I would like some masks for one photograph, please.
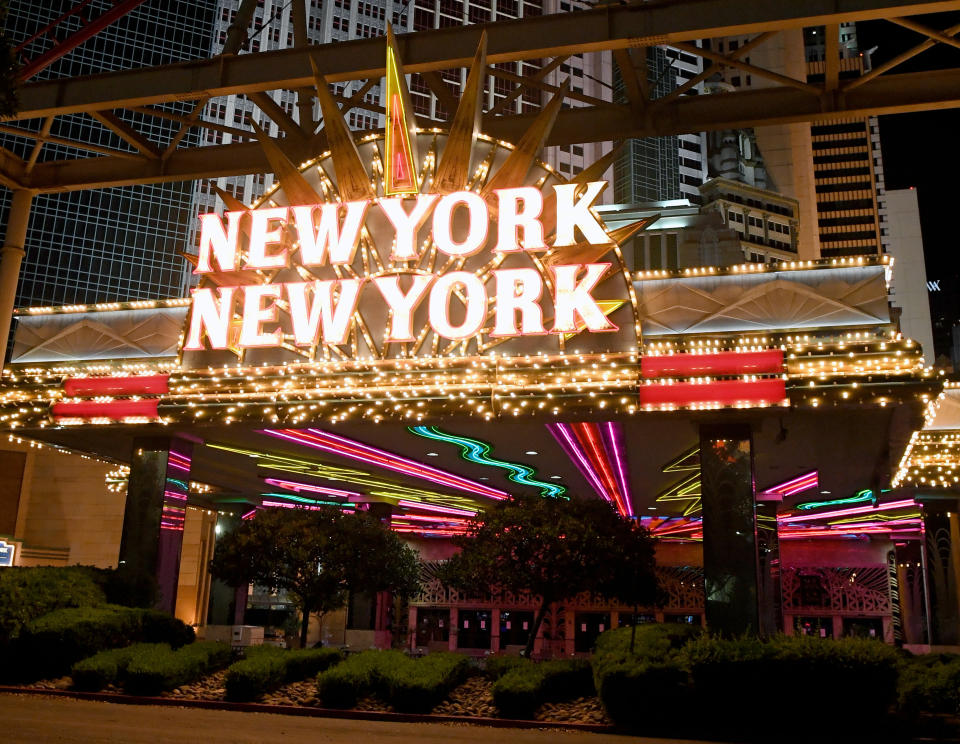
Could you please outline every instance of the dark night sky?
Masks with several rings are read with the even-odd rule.
[[[928,279],[941,280],[942,292],[930,294],[937,354],[949,353],[949,329],[960,317],[960,262],[957,258],[958,240],[956,226],[960,203],[957,197],[956,177],[960,169],[960,109],[948,109],[921,113],[880,116],[880,133],[883,152],[885,183],[887,189],[916,187],[918,196]],[[862,50],[877,47],[872,61],[877,65],[922,42],[925,37],[887,22],[858,23],[858,39]],[[890,72],[911,72],[960,66],[960,49],[939,44]],[[917,18],[922,24],[939,30],[960,22],[960,14],[939,14]]]

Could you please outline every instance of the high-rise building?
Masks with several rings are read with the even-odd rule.
[[[308,43],[315,44],[383,36],[389,21],[396,34],[471,24],[504,21],[588,7],[576,0],[335,0],[328,2],[309,0],[306,10]],[[495,64],[485,86],[485,111],[506,114],[528,113],[540,108],[547,94],[531,85],[516,93],[517,85],[538,75],[542,68],[530,60]],[[612,66],[609,53],[572,54],[542,74],[544,84],[556,87],[569,77],[572,96],[564,105],[587,105],[577,97],[612,100]],[[253,101],[237,95],[212,99],[202,117],[215,126],[207,132],[207,144],[228,143],[243,135],[235,130],[250,129],[251,118],[274,137],[278,127]],[[428,82],[421,74],[410,75],[411,102],[417,115],[438,120],[446,119],[466,80],[467,69],[443,71]],[[285,0],[265,0],[257,5],[244,49],[251,51],[281,49],[294,45],[294,30],[291,3]],[[211,211],[218,205],[214,184],[249,203],[266,191],[273,182],[272,174],[254,174],[202,183],[197,190],[197,212]],[[611,150],[608,142],[545,148],[544,160],[566,176],[572,176]],[[226,42],[229,28],[239,10],[240,0],[218,0],[210,54],[219,54]],[[365,85],[361,82],[339,83],[332,86],[339,95],[352,96],[364,87],[363,101],[378,108],[383,105],[380,81]],[[374,130],[383,126],[383,114],[357,107],[347,113],[347,124],[356,131]],[[268,94],[297,122],[300,116],[294,91]],[[449,93],[444,102],[435,92],[439,85]],[[613,200],[610,192],[601,201]]]
[[[811,125],[820,250],[822,256],[876,255],[887,251],[889,247],[886,200],[878,121],[876,117],[865,117]],[[839,79],[857,77],[870,69],[870,55],[859,50],[855,23],[839,26]],[[825,72],[825,28],[806,29],[804,38],[808,69],[807,82],[822,83]]]
[[[33,199],[17,298],[18,305],[93,303],[182,296],[188,276],[183,259],[178,254],[187,241],[192,221],[193,182],[179,182],[37,195]],[[71,77],[189,60],[208,56],[215,0],[149,0],[47,67],[35,79]],[[37,33],[58,19],[72,4],[60,1],[11,0],[5,30],[24,58],[33,58],[51,48],[51,35]],[[82,113],[55,118],[49,136],[84,143],[92,147],[133,151],[102,123]],[[179,130],[179,123],[135,112],[119,111],[115,114],[163,148]],[[35,139],[7,133],[0,144],[26,159],[34,149]],[[38,153],[40,162],[76,156],[77,148],[46,141]],[[53,33],[62,38],[77,30],[82,20],[75,14],[61,21]],[[115,5],[108,0],[92,0],[83,10],[94,18]],[[0,224],[6,224],[10,195],[6,190],[0,197]],[[177,103],[164,107],[169,113],[189,113],[191,103]],[[181,147],[196,145],[199,135],[193,130],[184,137]]]
[[[681,135],[626,140],[614,166],[615,202],[625,204],[680,199],[686,199],[693,203],[700,203],[699,187],[707,178],[705,142],[703,133],[686,133]],[[702,59],[691,54],[668,47],[650,47],[634,52],[645,55],[649,94],[652,99],[664,97],[702,72]],[[615,101],[624,102],[627,96],[621,73],[616,68],[613,78],[613,92]],[[697,85],[694,92],[702,91],[702,85]]]

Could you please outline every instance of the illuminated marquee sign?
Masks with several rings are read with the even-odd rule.
[[[474,337],[493,313],[492,336],[504,337],[550,333],[597,332],[616,330],[591,293],[612,266],[609,262],[556,264],[551,266],[553,318],[545,323],[541,300],[547,290],[542,274],[533,268],[492,269],[492,289],[474,272],[460,270],[440,274],[400,268],[359,277],[200,288],[194,292],[191,319],[184,349],[203,350],[205,336],[211,349],[227,349],[236,311],[240,311],[239,332],[235,342],[239,348],[280,347],[285,341],[283,329],[277,327],[281,306],[289,313],[295,345],[345,344],[362,293],[374,293],[388,311],[390,320],[383,339],[389,342],[414,342],[413,312],[425,301],[430,327],[439,336],[453,341]],[[224,219],[215,214],[201,214],[201,238],[196,274],[281,270],[291,266],[291,245],[299,246],[295,268],[309,271],[316,267],[345,267],[354,265],[368,214],[375,209],[390,225],[391,262],[419,260],[417,234],[426,224],[436,252],[458,261],[484,252],[494,230],[494,254],[547,250],[542,221],[543,193],[534,187],[500,188],[489,201],[472,191],[293,206],[227,212]],[[556,213],[553,249],[580,244],[611,246],[611,240],[589,207],[607,184],[591,181],[580,196],[576,184],[554,185]],[[244,256],[238,246],[242,224],[246,229],[248,244]],[[451,306],[463,307],[457,319],[451,311]]]

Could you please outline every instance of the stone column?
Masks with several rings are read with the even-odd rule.
[[[189,486],[192,445],[184,440],[161,438],[134,439],[120,549],[118,567],[135,581],[155,580],[159,591],[158,608],[173,614],[175,608],[182,540]]]
[[[934,645],[960,645],[960,593],[958,583],[960,576],[960,522],[957,511],[958,502],[956,497],[945,498],[917,496],[921,503],[924,532],[924,549],[929,631],[929,644]]]
[[[703,425],[700,429],[701,496],[703,507],[703,541],[706,623],[711,632],[729,635],[759,632],[757,534],[754,495],[752,441],[749,425]]]
[[[24,248],[33,192],[25,189],[13,190],[3,246],[0,250],[0,342],[0,370],[3,369],[9,337],[21,264],[25,254]]]
[[[757,554],[758,564],[758,594],[759,628],[761,635],[769,637],[784,631],[783,622],[781,584],[781,566],[777,511],[779,500],[764,500],[756,503]]]

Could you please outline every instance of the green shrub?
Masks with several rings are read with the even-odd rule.
[[[105,605],[101,607],[71,608],[56,610],[32,621],[24,626],[14,644],[11,663],[21,677],[40,678],[66,674],[74,663],[105,649],[123,647],[135,642],[164,643],[178,647],[190,642],[194,636],[192,628],[161,611]]]
[[[593,694],[594,688],[591,664],[588,660],[578,658],[537,663],[527,660],[513,664],[511,669],[498,678],[492,686],[493,701],[502,716],[514,718],[531,718],[539,706],[545,702],[558,702]]]
[[[258,699],[264,694],[287,682],[298,681],[315,675],[342,660],[342,654],[338,649],[325,648],[285,651],[276,647],[264,646],[255,648],[274,650],[248,651],[248,658],[234,663],[228,669],[225,681],[227,699],[235,701],[249,701]]]
[[[459,654],[434,653],[415,661],[398,650],[380,651],[370,650],[348,657],[344,662],[318,675],[318,694],[326,707],[347,708],[355,706],[359,698],[365,695],[376,694],[402,712],[427,712],[444,699],[452,687],[461,681],[468,668],[467,659]]]
[[[487,658],[485,662],[485,673],[491,680],[496,680],[517,667],[528,665],[531,661],[525,657],[509,655],[495,655]]]
[[[95,569],[81,566],[64,567],[16,567],[3,569],[0,573],[0,645],[17,636],[23,626],[35,619],[62,608],[89,607],[105,603],[106,597],[97,581]]]
[[[230,660],[231,650],[229,645],[217,642],[203,641],[184,646],[176,651],[165,644],[141,647],[133,653],[127,665],[123,680],[124,690],[129,693],[140,695],[154,695],[193,681],[227,664]]]
[[[650,661],[665,659],[673,652],[683,647],[687,642],[703,633],[703,627],[676,623],[650,623],[636,626],[633,652],[634,656]],[[624,627],[603,632],[597,639],[594,657],[599,658],[624,653],[630,653],[631,627]]]
[[[153,648],[152,644],[136,644],[123,648],[105,650],[74,664],[71,670],[73,685],[74,689],[89,691],[98,691],[110,684],[118,684],[122,679],[130,660],[137,654],[148,648]]]
[[[949,654],[926,654],[905,659],[901,664],[898,695],[900,708],[907,714],[914,716],[920,712],[954,714],[960,713],[960,656]]]

